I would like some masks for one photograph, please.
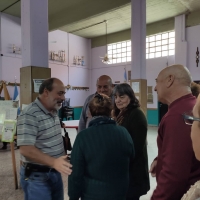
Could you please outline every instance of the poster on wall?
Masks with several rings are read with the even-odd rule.
[[[153,87],[151,86],[147,86],[147,103],[152,104],[153,104],[153,89],[152,91]]]
[[[34,85],[34,91],[35,93],[39,93],[39,90],[40,86],[45,79],[33,79]]]
[[[136,93],[140,93],[140,86],[139,82],[132,82],[132,88],[135,94]]]

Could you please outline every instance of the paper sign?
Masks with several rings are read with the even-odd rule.
[[[139,82],[132,82],[132,88],[135,94],[136,93],[140,93]]]
[[[16,120],[5,120],[4,122],[2,136],[2,141],[5,142],[13,142],[15,133],[16,133]]]
[[[39,90],[40,86],[45,79],[33,79],[34,85],[34,91],[35,93],[39,93]]]

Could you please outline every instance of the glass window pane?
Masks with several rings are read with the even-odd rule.
[[[117,58],[117,63],[121,63],[121,58]]]
[[[156,46],[160,46],[161,45],[161,41],[156,41]]]
[[[161,51],[161,46],[157,46],[159,47],[156,47],[156,51]]]
[[[131,46],[131,41],[127,41],[127,46]]]
[[[175,50],[169,50],[169,55],[175,55]]]
[[[113,44],[113,49],[116,49],[116,44]]]
[[[111,50],[112,49],[112,45],[108,45],[108,50]]]
[[[149,43],[146,43],[146,48],[148,48],[149,47]]]
[[[109,55],[112,54],[112,50],[108,50],[108,53]]]
[[[146,54],[146,59],[148,59],[149,58],[149,54]]]
[[[113,54],[116,54],[117,52],[116,48],[114,51],[113,49]]]
[[[161,52],[156,52],[156,56],[154,57],[161,57]]]
[[[107,63],[109,64],[113,64],[113,62],[110,58],[110,62]]]
[[[156,35],[156,40],[161,40],[161,35]]]
[[[150,53],[155,52],[155,48],[150,48]]]
[[[127,47],[127,51],[131,51],[131,47]]]
[[[175,32],[174,31],[169,33],[169,37],[175,37]]]
[[[121,58],[121,53],[119,53],[118,55],[117,53],[117,58]]]
[[[121,48],[121,43],[117,43],[117,48]]]
[[[155,54],[154,53],[150,53],[149,56],[149,58],[154,58],[155,56]]]
[[[155,42],[151,42],[150,45],[150,47],[155,47]]]
[[[162,39],[167,39],[168,37],[168,33],[164,33],[163,35],[162,33]]]
[[[162,53],[162,57],[167,56],[168,56],[168,51],[163,51]]]
[[[149,53],[149,49],[147,47],[146,52],[147,53]]]
[[[164,46],[162,46],[162,52],[164,50],[168,50],[168,46],[166,45]]]
[[[126,62],[126,57],[124,57],[123,59],[122,57],[122,62]]]
[[[175,44],[169,44],[169,49],[175,49]]]
[[[126,53],[122,53],[122,57],[126,57]]]
[[[149,39],[150,43],[151,42],[155,41],[155,36],[150,36]]]
[[[111,60],[113,61],[113,64],[116,63],[116,59]]]
[[[162,40],[162,45],[168,44],[168,40]]]
[[[131,52],[127,52],[127,56],[131,56]]]
[[[122,48],[122,52],[126,52],[126,48]]]
[[[116,59],[117,58],[117,54],[113,54],[113,58]]]
[[[126,47],[126,42],[122,42],[122,47]]]
[[[127,61],[131,61],[131,57],[127,57]]]
[[[121,48],[119,49],[117,49],[117,53],[121,53]]]
[[[149,37],[146,37],[146,42],[149,42]]]
[[[175,38],[170,38],[169,41],[169,43],[175,43]]]

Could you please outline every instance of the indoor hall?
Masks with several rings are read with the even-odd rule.
[[[43,79],[45,77],[32,77],[28,79],[31,89],[30,93],[25,93],[21,90],[23,82],[20,81],[20,68],[30,66],[37,66],[47,68],[51,73],[51,77],[56,77],[63,81],[66,89],[66,98],[70,99],[70,105],[73,109],[73,120],[79,120],[83,105],[88,95],[93,94],[96,90],[96,80],[101,74],[106,74],[112,77],[114,85],[126,82],[130,84],[130,80],[135,79],[143,79],[147,80],[146,90],[147,102],[143,104],[146,110],[146,114],[149,126],[148,141],[149,166],[157,153],[157,146],[156,142],[157,134],[157,128],[159,124],[162,113],[162,104],[158,103],[157,93],[153,90],[156,84],[155,80],[159,72],[166,67],[178,63],[187,66],[190,71],[194,81],[200,82],[199,61],[199,55],[200,41],[199,37],[200,27],[200,5],[198,0],[189,1],[185,0],[174,1],[146,0],[146,20],[138,22],[139,15],[134,17],[130,15],[134,9],[132,5],[133,1],[113,1],[111,0],[95,2],[91,0],[85,1],[67,1],[61,0],[58,2],[49,0],[48,12],[49,30],[42,34],[46,34],[45,41],[35,41],[35,44],[28,48],[36,54],[33,60],[42,61],[37,63],[31,63],[31,58],[29,65],[25,62],[29,58],[28,51],[23,51],[28,47],[23,43],[24,37],[22,37],[24,29],[30,29],[22,25],[20,8],[23,1],[13,0],[0,0],[0,85],[5,84],[7,88],[10,99],[14,100],[13,96],[16,86],[22,104],[28,102],[23,102],[25,97],[34,97],[28,103],[32,102],[38,93],[33,92],[33,78]],[[0,151],[0,163],[3,163],[0,175],[1,186],[6,185],[2,180],[9,179],[9,187],[2,187],[6,191],[0,189],[0,196],[2,191],[6,199],[11,199],[15,197],[20,199],[22,194],[22,190],[14,190],[11,156],[10,151]],[[133,38],[139,41],[138,36],[133,34],[133,27],[138,28],[146,23],[146,33],[142,32],[143,36],[143,40],[139,42],[139,46],[146,38],[146,47],[140,48],[130,39]],[[145,73],[139,74],[135,70],[134,62],[136,54],[132,52],[132,48],[137,49],[142,58],[137,60],[142,67]],[[142,200],[149,199],[154,187],[156,186],[155,179],[151,179],[151,189],[146,197],[141,197]],[[18,173],[19,170],[19,150],[15,150]],[[4,91],[0,89],[2,98],[5,98]],[[45,51],[43,58],[41,58],[41,49]],[[34,42],[33,38],[29,35],[29,42]],[[34,34],[39,37],[40,33],[35,30]],[[35,75],[42,75],[39,72]],[[146,62],[140,63],[141,60]]]

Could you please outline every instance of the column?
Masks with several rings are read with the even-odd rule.
[[[34,91],[33,79],[46,79],[51,77],[51,70],[48,66],[48,0],[21,0],[21,22],[22,44],[22,67],[20,70],[20,104],[28,104],[35,100],[38,95],[38,92]]]
[[[147,108],[147,90],[146,69],[146,0],[131,0],[131,8],[132,12],[131,19],[131,34],[132,52],[131,73],[131,85],[134,91],[136,96],[139,100],[142,108],[145,114],[146,114]]]

